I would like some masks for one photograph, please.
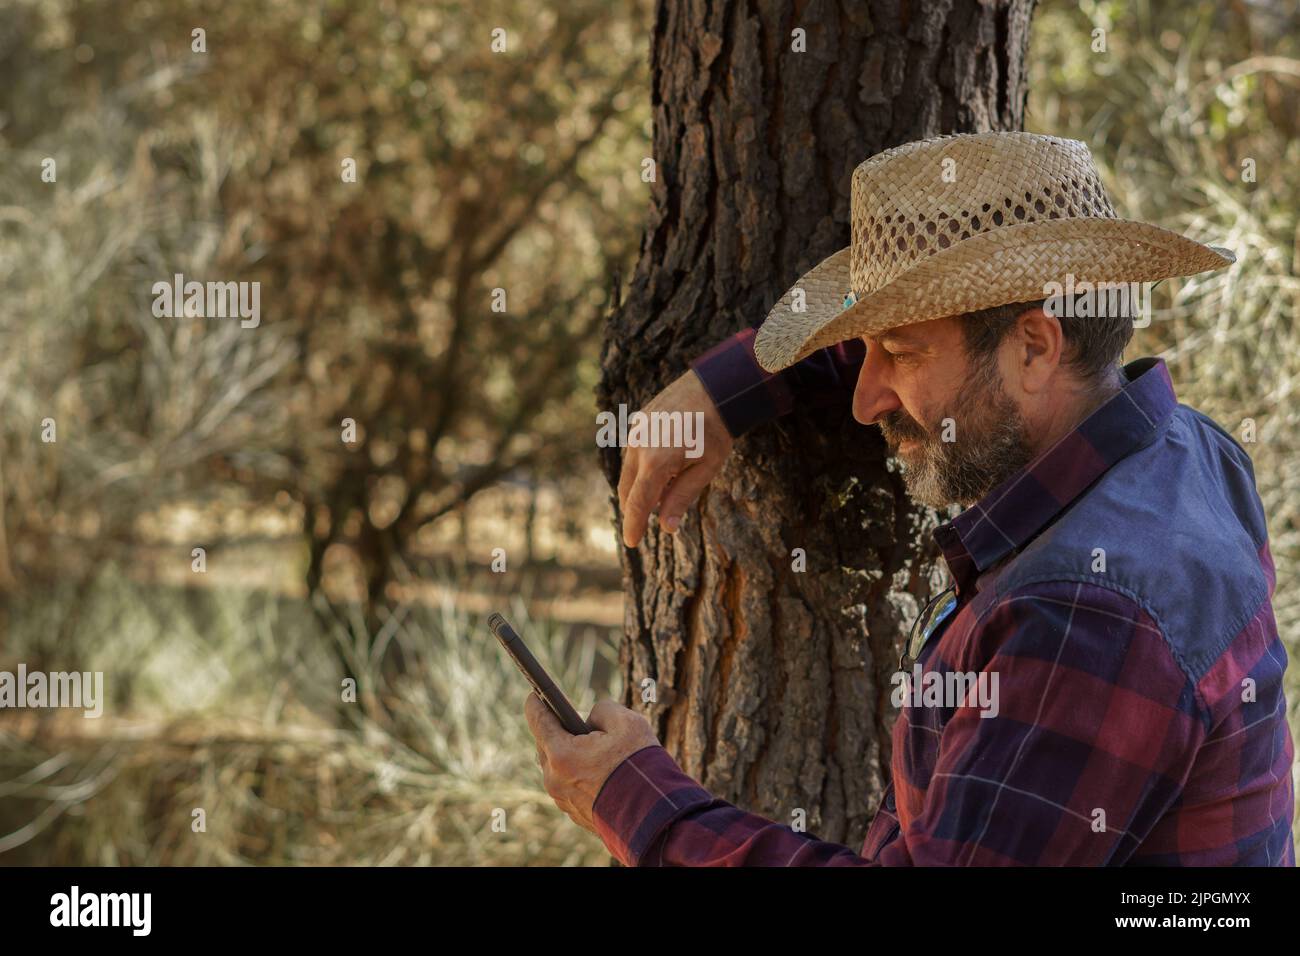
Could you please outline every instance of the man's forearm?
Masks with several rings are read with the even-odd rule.
[[[817,351],[794,365],[775,373],[764,371],[753,354],[753,342],[756,330],[749,327],[724,340],[691,362],[691,367],[700,378],[733,437],[738,437],[758,425],[789,413],[797,403],[802,407],[817,407],[846,400],[852,395],[865,353],[865,344],[859,339],[848,340]]]

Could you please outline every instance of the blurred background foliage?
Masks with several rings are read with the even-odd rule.
[[[109,700],[99,721],[54,711],[0,714],[0,863],[601,863],[604,851],[545,798],[522,717],[523,688],[480,623],[486,611],[503,606],[543,647],[584,710],[612,687],[621,602],[608,495],[591,449],[600,324],[635,257],[647,195],[641,162],[650,155],[649,0],[588,0],[545,6],[513,2],[0,0],[0,335],[0,668],[105,670]],[[1278,566],[1277,620],[1294,658],[1300,630],[1297,439],[1297,118],[1300,114],[1300,16],[1293,2],[1118,2],[1043,5],[1033,27],[1030,128],[1089,141],[1122,211],[1236,250],[1239,262],[1224,274],[1161,285],[1153,325],[1137,331],[1131,353],[1165,355],[1183,401],[1205,410],[1240,439],[1247,419]],[[178,272],[188,279],[261,282],[261,321],[153,317],[151,285]],[[504,548],[510,574],[490,573],[493,548]],[[339,699],[343,678],[357,681],[357,704]],[[206,548],[207,573],[192,572],[192,548]],[[40,181],[45,158],[57,162],[57,184]],[[41,442],[42,420],[54,420],[58,442]],[[205,29],[206,54],[191,51],[193,29]],[[192,832],[193,809],[205,810],[207,832]],[[356,421],[357,442],[343,442],[343,419]],[[504,53],[490,48],[496,27],[506,29]],[[1300,694],[1292,668],[1293,728]]]

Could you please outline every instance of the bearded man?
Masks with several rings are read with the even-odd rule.
[[[852,244],[805,273],[762,323],[709,350],[645,409],[705,413],[704,455],[687,459],[679,448],[629,448],[619,483],[625,545],[637,547],[652,511],[672,533],[742,434],[800,405],[849,399],[858,422],[877,424],[903,467],[908,492],[925,506],[963,508],[934,532],[952,583],[924,609],[899,660],[906,692],[894,730],[892,776],[861,851],[822,840],[718,800],[678,768],[640,714],[607,700],[592,709],[593,734],[569,736],[535,695],[526,703],[548,792],[575,821],[598,835],[624,865],[1294,865],[1292,751],[1283,686],[1286,658],[1270,605],[1275,582],[1265,519],[1248,455],[1224,429],[1176,399],[1165,362],[1151,357],[1120,364],[1135,318],[1096,301],[1106,283],[1134,287],[1229,266],[1233,254],[1146,223],[1117,218],[1084,143],[1026,133],[981,133],[909,143],[864,161],[852,178]],[[977,706],[969,680],[995,692],[994,707]]]

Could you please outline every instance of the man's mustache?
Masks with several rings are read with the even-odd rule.
[[[895,446],[908,439],[922,440],[928,436],[928,432],[915,420],[900,409],[886,414],[878,421],[884,438],[890,446]]]

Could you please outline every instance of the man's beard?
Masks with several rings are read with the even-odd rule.
[[[903,465],[903,480],[910,496],[920,504],[940,509],[954,503],[970,506],[1033,459],[1025,424],[1018,409],[1003,389],[993,354],[982,362],[958,393],[951,410],[938,416],[938,422],[927,430],[900,409],[886,415],[879,421],[884,438]],[[942,441],[944,418],[952,418],[952,441]],[[900,454],[899,443],[912,438],[916,443]]]

